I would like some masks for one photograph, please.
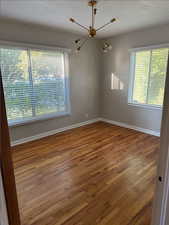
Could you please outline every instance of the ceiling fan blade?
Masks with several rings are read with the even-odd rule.
[[[114,19],[111,19],[110,23],[112,23],[116,21],[116,18],[112,18]]]

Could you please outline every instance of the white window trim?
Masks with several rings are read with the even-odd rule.
[[[155,49],[164,48],[169,48],[169,43],[164,43],[166,44],[154,45],[146,46],[142,47],[134,48],[129,49],[129,52],[132,52],[130,53],[135,52],[142,51]]]
[[[155,45],[143,47],[129,49],[130,57],[130,67],[129,74],[128,91],[128,105],[133,106],[145,108],[149,109],[153,109],[162,110],[163,107],[160,105],[143,104],[141,103],[134,103],[132,100],[134,86],[135,70],[135,66],[136,52],[144,51],[147,50],[151,50],[163,48],[169,48],[169,44],[163,44],[159,45]]]
[[[71,53],[71,49],[57,47],[55,46],[48,46],[44,45],[32,44],[20,42],[12,42],[0,40],[0,47],[7,48],[12,48],[26,50],[31,49],[35,50],[52,51],[58,51],[64,54],[64,62],[66,63],[64,66],[65,83],[65,88],[66,108],[65,112],[60,112],[45,114],[45,115],[27,118],[22,120],[22,119],[17,120],[8,122],[9,127],[14,127],[23,125],[44,120],[66,116],[70,116],[71,115],[70,96],[70,87],[69,68],[69,53]]]
[[[71,49],[59,47],[56,46],[44,45],[35,44],[22,42],[16,42],[8,41],[0,40],[0,46],[6,48],[4,47],[8,48],[6,47],[15,48],[28,50],[26,49],[30,48],[29,49],[38,50],[42,50],[46,51],[44,50],[51,51],[59,51],[63,53],[71,53]]]
[[[36,116],[34,119],[33,117],[22,120],[15,120],[13,123],[12,121],[8,123],[9,127],[15,127],[27,124],[36,122],[45,120],[52,119],[60,117],[69,116],[71,115],[71,112],[69,111],[65,112],[53,113],[51,113],[40,116]]]
[[[139,104],[136,103],[132,103],[128,102],[128,104],[129,106],[138,107],[150,109],[162,110],[162,106],[158,105],[160,106],[156,105],[142,104],[140,103],[141,104],[137,103]]]

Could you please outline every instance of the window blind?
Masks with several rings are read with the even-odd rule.
[[[162,106],[163,102],[164,92],[166,73],[167,68],[168,52],[168,48],[162,48],[160,49],[155,49],[140,51],[135,52],[134,55],[134,65],[133,78],[132,76],[133,82],[133,88],[132,92],[131,101],[133,103],[140,104],[144,104],[158,106]]]
[[[26,49],[6,48],[0,48],[0,54],[1,66],[4,89],[7,113],[9,123],[16,123],[23,122],[27,120],[36,119],[46,116],[54,114],[59,114],[68,112],[68,93],[66,84],[67,80],[67,75],[65,71],[65,59],[66,61],[65,53],[61,52],[54,51]]]

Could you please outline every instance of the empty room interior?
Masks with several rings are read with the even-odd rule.
[[[157,162],[160,146],[160,136],[166,75],[168,62],[169,38],[169,1],[155,0],[140,0],[136,1],[128,0],[97,0],[36,0],[32,1],[26,0],[0,0],[0,66],[2,77],[7,117],[10,135],[11,150],[14,170],[21,225],[150,225],[151,221],[157,171]]]

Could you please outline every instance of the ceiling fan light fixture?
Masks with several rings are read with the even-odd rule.
[[[104,47],[107,48],[109,47],[109,44],[108,43],[104,43]]]
[[[102,45],[104,45],[103,50],[104,54],[105,53],[109,52],[107,51],[110,50],[108,51],[112,50],[112,45],[106,42]]]
[[[75,40],[75,44],[80,44],[80,45],[76,50],[79,52],[81,49],[85,44],[88,40],[88,39],[93,38],[97,35],[97,32],[107,26],[116,21],[116,18],[111,19],[109,22],[103,25],[96,29],[95,26],[95,17],[97,12],[97,8],[96,7],[97,1],[95,0],[90,0],[88,3],[89,7],[90,6],[92,10],[92,17],[91,26],[87,27],[83,25],[82,25],[75,20],[76,19],[70,18],[69,20],[73,23],[74,23],[84,29],[87,30],[87,34],[88,38],[86,38],[81,44],[80,42],[81,40],[79,39]],[[105,43],[104,46],[103,51],[106,52],[108,51],[106,50],[111,50],[112,48],[112,46],[107,43]]]
[[[116,21],[116,18],[113,18],[113,20],[112,18],[110,22],[112,23]]]
[[[73,23],[76,21],[72,18],[68,19]]]
[[[80,45],[77,49],[76,47],[75,53],[78,54],[80,52],[81,48]]]
[[[107,48],[103,48],[103,52],[106,53],[108,52]]]
[[[80,44],[80,41],[82,40],[78,39],[74,41],[76,45],[77,44]]]
[[[112,45],[109,45],[108,48],[108,50],[112,50]]]

